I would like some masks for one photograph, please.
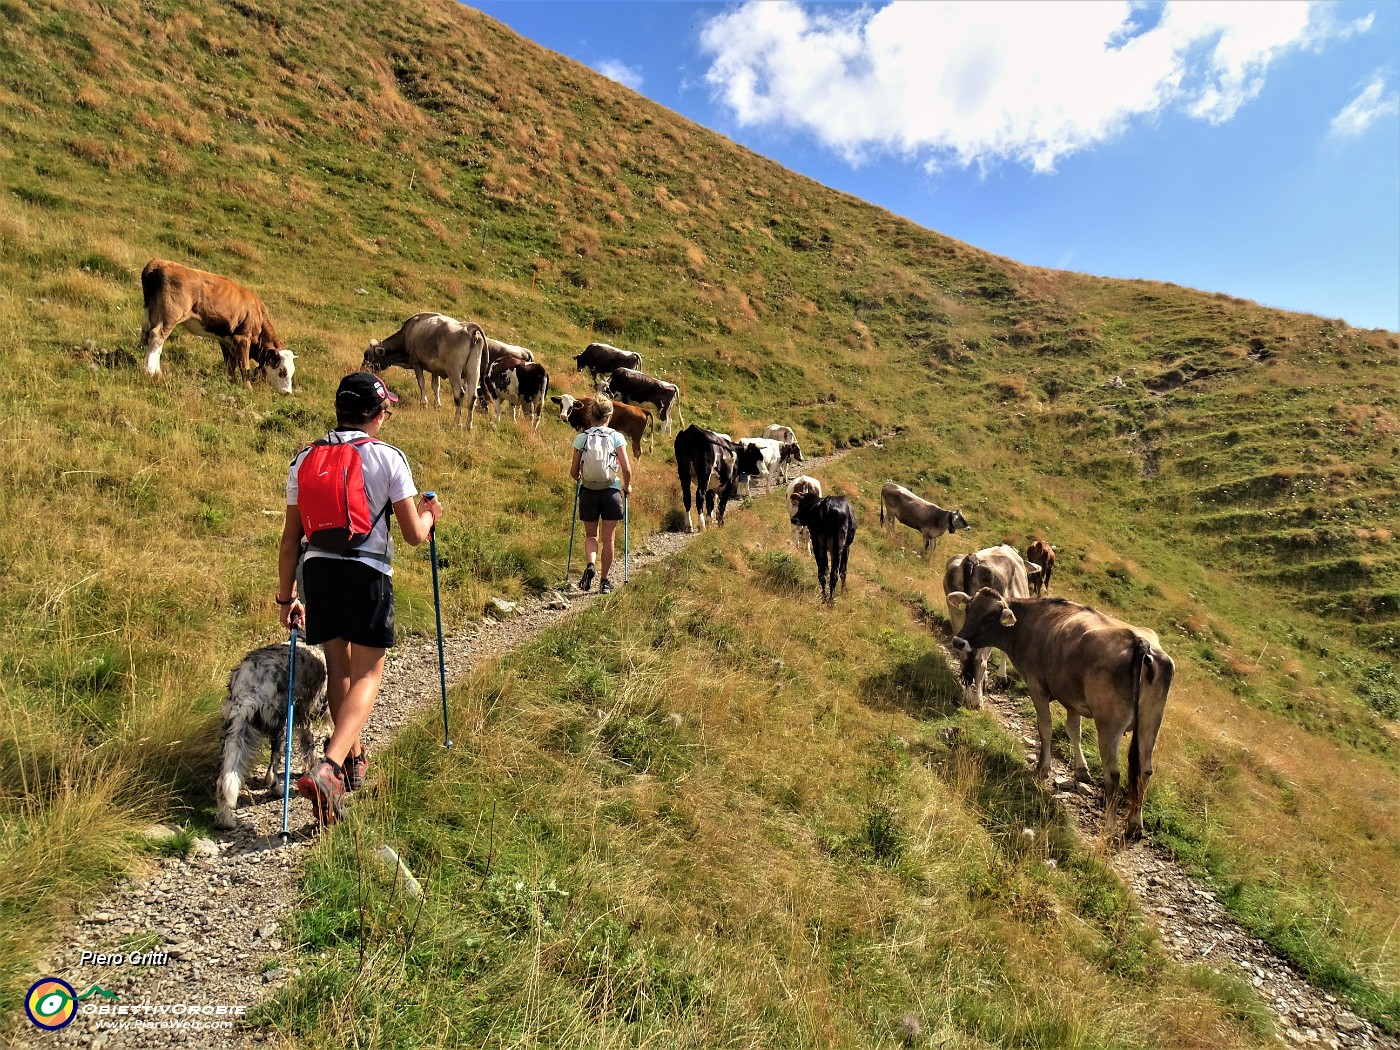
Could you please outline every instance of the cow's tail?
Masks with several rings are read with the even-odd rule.
[[[975,552],[966,555],[960,567],[961,575],[961,585],[959,589],[970,597],[973,593],[972,586],[974,575],[980,563]]]
[[[1139,636],[1134,641],[1132,664],[1132,700],[1133,732],[1129,749],[1129,784],[1131,812],[1140,813],[1146,786],[1144,773],[1150,762],[1151,753],[1154,748],[1174,670],[1173,662],[1146,638]],[[1152,687],[1154,694],[1144,713],[1143,696],[1144,686]],[[1145,713],[1147,722],[1142,721]]]
[[[477,390],[484,390],[488,404],[495,400],[490,381],[488,362],[488,350],[484,330],[478,325],[473,324],[469,335],[471,342],[471,349],[468,360],[474,355],[478,363],[476,384],[470,395],[474,400],[477,396]],[[469,378],[464,375],[463,380]]]

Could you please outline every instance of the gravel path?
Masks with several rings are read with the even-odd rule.
[[[120,998],[114,1002],[94,994],[79,1007],[129,1011],[126,1016],[82,1017],[54,1035],[42,1035],[27,1024],[12,1031],[12,1046],[32,1046],[38,1041],[95,1047],[248,1046],[281,1041],[279,1036],[232,1021],[230,1013],[262,1001],[293,975],[294,950],[278,938],[298,900],[298,870],[316,836],[309,805],[298,798],[292,806],[292,841],[280,845],[281,800],[242,805],[238,811],[240,827],[217,841],[199,839],[189,859],[165,858],[153,872],[119,884],[101,903],[77,920],[64,942],[39,964],[35,975],[60,974],[81,995],[95,984]],[[1214,892],[1197,884],[1147,841],[1116,851],[1112,861],[1161,932],[1167,952],[1184,963],[1202,963],[1244,978],[1277,1016],[1281,1042],[1339,1048],[1400,1048],[1400,1040],[1388,1036],[1303,979],[1291,966],[1229,919]],[[571,589],[524,601],[504,620],[486,619],[443,641],[449,681],[457,681],[477,662],[497,658],[598,599]],[[372,752],[386,746],[400,727],[440,703],[436,641],[429,640],[391,650],[379,699],[364,738]],[[1052,779],[1086,839],[1098,836],[1102,822],[1102,796],[1097,788],[1073,784],[1069,769],[1058,763]],[[695,536],[666,532],[649,537],[633,554],[632,569],[641,573],[685,547]],[[988,692],[987,702],[1005,724],[1034,749],[1034,725],[1016,700]],[[124,953],[123,961],[99,965],[83,953]]]
[[[38,964],[33,978],[61,975],[81,998],[95,984],[118,998],[96,994],[80,1003],[79,1010],[108,1010],[107,1015],[79,1015],[71,1025],[49,1036],[22,1022],[10,1034],[12,1046],[30,1047],[40,1040],[61,1045],[118,1048],[189,1046],[247,1046],[282,1041],[278,1034],[251,1029],[235,1020],[238,1008],[249,1009],[293,976],[294,950],[278,938],[298,900],[298,871],[316,837],[309,804],[295,795],[290,816],[291,841],[280,844],[281,798],[239,805],[239,827],[216,840],[198,839],[188,859],[164,858],[154,870],[118,884],[104,900],[77,920],[63,942]],[[502,619],[487,617],[443,641],[449,684],[463,678],[475,664],[501,656],[599,599],[596,589],[584,594],[573,587],[518,602]],[[372,753],[387,746],[399,728],[440,705],[437,642],[433,639],[391,649],[377,703],[362,738]],[[632,550],[629,571],[640,574],[684,548],[699,535],[658,532]],[[92,954],[122,955],[120,961],[97,962]],[[151,828],[156,837],[175,829]],[[756,497],[775,491],[754,487]]]
[[[1266,945],[1229,918],[1216,892],[1193,880],[1161,850],[1145,839],[1112,851],[1109,857],[1118,873],[1132,889],[1150,920],[1158,927],[1166,953],[1185,965],[1201,964],[1249,983],[1276,1018],[1279,1041],[1294,1045],[1339,1048],[1400,1048],[1400,1040],[1386,1034],[1342,1004],[1337,997],[1318,989]],[[1097,785],[1077,784],[1068,765],[1056,754],[1050,778],[1058,801],[1068,809],[1085,839],[1095,839],[1103,832],[1104,794]],[[1029,700],[987,691],[984,702],[1025,745],[1028,765],[1038,756],[1038,739]]]

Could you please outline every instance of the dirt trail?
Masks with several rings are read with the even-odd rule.
[[[1388,1035],[1347,1008],[1338,998],[1315,987],[1269,947],[1229,918],[1216,892],[1195,881],[1148,838],[1110,853],[1113,866],[1135,893],[1143,909],[1160,932],[1166,952],[1184,965],[1201,964],[1241,979],[1251,985],[1276,1018],[1279,1040],[1290,1044],[1336,1048],[1400,1048],[1400,1040]],[[1050,774],[1057,800],[1068,809],[1086,840],[1102,835],[1104,808],[1103,792],[1097,785],[1075,784],[1071,768],[1057,755]],[[1028,763],[1038,754],[1035,720],[1028,700],[988,691],[984,702],[1025,745]]]

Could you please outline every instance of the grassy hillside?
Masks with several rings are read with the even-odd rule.
[[[899,426],[885,458],[861,455],[847,485],[867,525],[859,544],[928,616],[940,612],[939,567],[904,560],[874,533],[875,493],[888,476],[965,512],[976,528],[954,551],[1043,534],[1061,547],[1060,591],[1159,630],[1181,668],[1149,811],[1151,832],[1228,890],[1235,912],[1320,980],[1395,1028],[1400,972],[1393,887],[1400,882],[1399,717],[1400,337],[1171,286],[1037,270],[981,252],[797,177],[452,3],[280,4],[0,0],[0,338],[4,341],[0,621],[0,937],[7,974],[18,975],[71,906],[140,861],[142,824],[157,814],[208,824],[217,708],[228,668],[247,648],[275,637],[275,547],[286,461],[329,421],[330,393],[367,344],[419,309],[441,309],[536,350],[563,389],[582,390],[567,361],[592,337],[642,351],[648,369],[682,383],[686,418],[739,434],[777,419],[795,426],[808,447],[859,443]],[[442,414],[406,407],[385,429],[451,511],[440,532],[450,625],[477,615],[486,597],[535,589],[562,576],[569,499],[563,426],[459,433]],[[154,254],[228,274],[259,290],[300,361],[294,397],[229,384],[213,343],[175,336],[157,383],[138,369],[139,269]],[[424,556],[400,552],[400,620],[410,633],[432,630],[431,587]],[[668,451],[644,458],[634,517],[653,527],[678,503]],[[848,695],[864,673],[898,675],[906,660],[891,649],[857,672],[837,651],[811,674],[831,696]],[[870,755],[833,748],[834,776],[858,778]],[[890,605],[858,605],[877,633]],[[797,879],[805,861],[796,855],[769,880]],[[963,806],[949,783],[920,788]],[[725,586],[754,587],[752,567]],[[412,378],[388,374],[402,396]]]

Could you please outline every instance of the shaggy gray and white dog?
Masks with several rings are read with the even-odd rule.
[[[229,676],[227,696],[222,707],[221,771],[216,786],[218,809],[214,824],[230,830],[238,825],[234,812],[247,768],[264,739],[271,742],[271,759],[263,786],[281,796],[279,773],[284,762],[289,658],[289,642],[262,647],[246,655]],[[325,661],[319,650],[305,644],[297,645],[293,722],[305,766],[309,770],[314,757],[315,739],[311,725],[327,713]]]

